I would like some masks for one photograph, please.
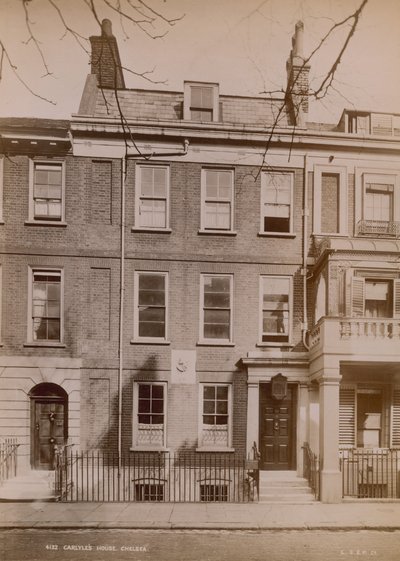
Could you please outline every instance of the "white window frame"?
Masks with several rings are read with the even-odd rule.
[[[315,165],[313,170],[314,174],[313,221],[313,233],[318,235],[341,236],[348,236],[348,195],[347,168],[343,167],[326,165]],[[339,208],[338,206],[339,218],[338,222],[339,228],[339,232],[335,233],[322,231],[321,226],[322,183],[322,178],[323,174],[333,174],[339,176]]]
[[[135,167],[135,223],[134,230],[140,230],[152,232],[153,231],[170,231],[170,166],[163,164],[142,164],[137,163]],[[141,225],[141,218],[140,214],[141,206],[140,202],[142,198],[141,191],[142,171],[144,168],[161,169],[166,171],[166,197],[161,197],[158,199],[166,201],[165,205],[166,209],[165,223],[165,227],[155,226],[154,227]],[[153,198],[157,200],[157,197]]]
[[[349,294],[350,298],[349,303],[348,316],[353,317],[366,318],[365,312],[366,290],[365,285],[367,281],[392,281],[392,315],[387,318],[368,318],[372,321],[377,321],[385,319],[395,319],[400,317],[400,279],[397,272],[391,271],[365,270],[361,269],[353,271],[349,270],[349,277],[350,281],[349,290]],[[356,300],[358,297],[358,303]]]
[[[259,235],[264,236],[283,237],[287,236],[288,237],[293,236],[293,217],[294,211],[293,202],[294,190],[295,174],[293,170],[282,168],[284,169],[274,168],[275,169],[262,171],[261,177],[260,200],[260,228]],[[264,229],[264,217],[265,193],[268,186],[267,181],[267,177],[274,174],[281,175],[287,175],[291,178],[290,187],[290,192],[289,213],[290,213],[289,220],[289,229],[287,232],[283,232]]]
[[[28,295],[28,305],[27,340],[28,344],[36,346],[63,346],[64,336],[64,272],[63,268],[51,267],[29,266]],[[33,283],[35,274],[53,275],[60,278],[60,336],[59,340],[51,340],[47,339],[39,340],[35,340],[33,334],[34,330],[32,313],[33,309]]]
[[[377,168],[366,168],[357,168],[355,172],[355,212],[354,235],[357,235],[357,229],[359,221],[364,220],[364,203],[366,186],[367,182],[375,182],[394,186],[393,193],[393,216],[392,220],[395,222],[400,222],[400,170],[388,168],[384,170]],[[381,235],[377,235],[377,237],[385,237]]]
[[[233,274],[215,273],[201,273],[200,280],[200,311],[199,316],[200,320],[199,331],[199,344],[214,345],[233,345]],[[204,283],[206,277],[214,277],[229,278],[230,286],[230,309],[229,307],[230,315],[229,339],[206,338],[204,336]]]
[[[193,121],[191,114],[191,103],[192,87],[198,87],[211,88],[212,90],[213,101],[212,112],[212,117],[210,121],[194,121],[197,122],[206,124],[212,122],[219,122],[219,84],[217,83],[198,82],[192,81],[184,81],[184,93],[183,112],[183,116],[184,120]]]
[[[167,419],[168,405],[167,407],[168,399],[168,384],[164,381],[159,381],[135,380],[133,383],[133,403],[132,426],[132,450],[142,451],[159,450],[166,450],[167,434],[167,425],[168,427]],[[163,428],[163,440],[161,446],[156,444],[142,445],[138,445],[138,438],[139,432],[138,428],[139,402],[139,385],[163,386],[163,415],[164,419]]]
[[[400,386],[392,385],[387,390],[383,384],[365,384],[361,382],[359,383],[340,383],[340,390],[349,391],[353,391],[352,402],[352,410],[349,411],[349,402],[343,404],[346,416],[352,415],[353,424],[343,428],[347,431],[352,431],[352,442],[342,443],[339,439],[339,446],[341,450],[358,448],[358,396],[368,390],[381,394],[382,404],[382,412],[380,422],[380,445],[372,447],[371,449],[384,449],[388,448],[387,444],[392,448],[394,430],[399,428],[395,425],[394,416],[394,392],[400,390]],[[339,400],[339,428],[341,424],[340,409],[340,397]]]
[[[133,342],[137,342],[161,344],[168,344],[168,330],[169,321],[168,323],[169,307],[169,277],[168,272],[158,271],[144,271],[135,271],[134,276],[134,325]],[[157,275],[163,277],[165,280],[165,332],[164,337],[145,337],[139,336],[139,277],[143,275]]]
[[[234,170],[221,168],[203,168],[201,171],[201,227],[200,231],[206,233],[214,233],[219,234],[233,233],[234,231],[234,191]],[[231,194],[230,199],[206,198],[206,180],[207,172],[211,172],[220,172],[229,173],[231,177]],[[222,202],[230,204],[230,228],[210,228],[206,226],[206,206],[207,202]]]
[[[198,421],[198,451],[233,451],[232,444],[233,411],[233,401],[232,397],[233,395],[232,384],[230,383],[201,382],[199,385],[199,401],[198,410],[199,414]],[[227,440],[227,444],[223,446],[216,444],[217,445],[203,444],[203,436],[205,428],[210,425],[203,425],[203,415],[204,393],[204,389],[206,386],[219,387],[228,387],[228,409]]]
[[[65,225],[65,182],[66,184],[65,175],[65,160],[47,159],[29,159],[29,218],[28,223],[37,224],[43,224],[51,226],[56,226]],[[61,170],[62,185],[61,186],[61,214],[60,219],[49,219],[40,217],[36,218],[35,216],[34,199],[34,188],[35,166],[37,165],[60,166]]]
[[[289,275],[260,275],[259,284],[259,341],[258,346],[269,346],[284,347],[291,346],[292,342],[293,305],[293,277]],[[262,341],[264,333],[263,330],[263,297],[264,293],[263,288],[263,279],[284,279],[285,281],[289,280],[288,305],[289,309],[288,328],[287,341]]]

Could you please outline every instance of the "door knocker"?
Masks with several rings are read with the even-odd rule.
[[[50,422],[54,422],[55,418],[55,412],[50,412],[49,414],[49,418]]]
[[[279,430],[279,423],[280,422],[276,421],[274,423],[274,430],[277,430],[275,431]]]

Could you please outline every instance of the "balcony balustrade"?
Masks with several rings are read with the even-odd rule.
[[[311,354],[331,353],[336,354],[356,354],[381,357],[384,355],[397,357],[396,360],[400,360],[400,318],[393,319],[371,318],[351,318],[323,317],[312,330],[310,334],[310,348]]]

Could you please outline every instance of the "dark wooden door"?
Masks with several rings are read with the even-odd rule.
[[[288,470],[293,468],[293,440],[294,426],[293,403],[293,388],[288,386],[287,397],[279,401],[271,397],[271,384],[260,385],[260,440],[261,462],[261,469],[272,470]]]
[[[35,400],[34,405],[34,468],[39,469],[54,469],[54,451],[56,445],[60,446],[64,444],[65,440],[65,407],[63,401]]]

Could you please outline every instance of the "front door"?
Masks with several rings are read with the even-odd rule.
[[[54,468],[54,458],[55,446],[62,446],[65,442],[65,406],[64,402],[59,400],[35,399],[33,403],[34,411],[33,415],[34,419],[33,428],[34,432],[33,443],[33,467],[36,469],[49,470]]]
[[[272,397],[271,392],[271,384],[260,384],[260,437],[261,469],[270,470],[287,470],[294,469],[295,463],[294,442],[295,444],[294,407],[295,387],[288,385],[286,398],[279,400]]]

